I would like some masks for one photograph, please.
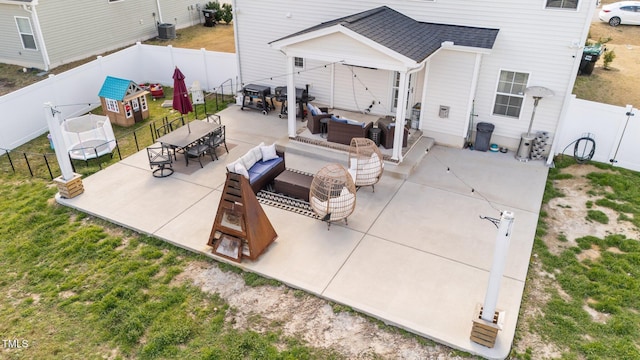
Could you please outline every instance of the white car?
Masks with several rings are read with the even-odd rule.
[[[617,2],[602,6],[602,10],[599,13],[599,19],[602,21],[607,22],[612,26],[617,26],[621,24],[636,25],[640,25],[640,1],[624,1],[620,2]]]

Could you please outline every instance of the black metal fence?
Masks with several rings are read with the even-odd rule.
[[[74,172],[88,175],[100,170],[104,167],[121,160],[153,144],[163,131],[167,133],[185,124],[190,120],[182,116],[171,120],[166,117],[160,120],[152,121],[147,124],[132,131],[118,136],[115,141],[115,146],[112,152],[102,155],[100,149],[111,145],[109,141],[94,147],[89,147],[73,150],[87,155],[85,159],[72,158],[70,152],[66,153],[70,159]],[[27,176],[53,179],[61,175],[55,152],[48,152],[40,153],[11,150],[0,148],[0,172],[19,174]]]
[[[82,159],[72,158],[70,152],[66,153],[70,158],[74,172],[80,173],[86,176],[101,170],[104,166],[108,166],[138,152],[154,143],[158,137],[186,124],[189,120],[185,115],[172,119],[165,117],[159,120],[153,120],[131,131],[117,135],[114,144],[107,141],[94,147],[88,147],[74,150],[82,154],[87,154]],[[61,175],[55,152],[39,152],[18,151],[0,148],[0,173],[12,173],[26,176],[53,179]],[[229,94],[233,94],[233,84],[231,78],[220,85],[215,92],[205,94],[205,102],[202,113],[195,112],[197,118],[208,115],[208,111],[216,112],[226,107],[229,101]],[[115,145],[112,151],[103,155],[105,146],[111,147]],[[194,109],[198,108],[197,104]]]

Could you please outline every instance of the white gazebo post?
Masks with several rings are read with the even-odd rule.
[[[293,56],[287,56],[287,100],[288,126],[288,134],[291,139],[296,138],[296,92],[294,78],[294,73],[295,69]]]
[[[44,104],[44,110],[54,149],[56,156],[62,175],[53,180],[57,185],[59,192],[62,197],[69,198],[75,197],[84,191],[82,182],[81,175],[74,173],[70,158],[65,151],[67,151],[58,117],[58,111],[54,109],[52,104],[48,102]]]
[[[406,71],[401,71],[399,81],[395,125],[395,130],[394,137],[392,154],[391,158],[394,160],[402,161],[402,148],[404,133],[404,125],[406,112],[407,94],[407,83],[408,77]]]
[[[492,265],[490,272],[484,303],[476,308],[476,315],[473,320],[473,325],[471,335],[471,340],[475,342],[490,348],[494,346],[498,331],[502,328],[503,312],[497,312],[496,308],[501,281],[502,279],[508,251],[514,218],[513,212],[509,211],[503,211],[501,217],[497,233],[494,253]]]

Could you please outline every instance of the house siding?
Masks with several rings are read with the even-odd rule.
[[[146,1],[126,0],[110,3],[106,0],[86,0],[66,1],[42,0],[35,8],[38,15],[47,51],[52,68],[60,65],[131,45],[138,41],[142,41],[158,36],[156,21],[160,21],[159,14],[162,14],[162,22],[174,24],[178,29],[201,23],[201,12],[196,5],[203,9],[206,2],[196,2],[189,0],[161,0],[159,12],[155,1]],[[19,6],[0,5],[0,29],[5,34],[16,34],[16,37],[3,38],[0,42],[0,61],[18,64],[33,64],[38,67],[45,67],[40,51],[16,57],[16,44],[21,47],[13,16],[14,12],[24,16],[31,16]]]
[[[15,20],[15,16],[23,17],[27,17],[31,19],[31,15],[21,7],[13,5],[0,4],[0,35],[0,62],[10,64],[15,64],[27,67],[41,68],[44,64],[39,44],[37,44],[38,50],[23,49],[21,40]],[[31,21],[32,29],[34,26],[33,21]],[[36,36],[35,29],[34,30],[34,36]]]
[[[534,100],[527,96],[519,119],[492,115],[498,76],[502,68],[530,73],[529,85],[544,86],[553,90],[557,96],[542,101],[537,111],[534,130],[554,131],[566,97],[575,78],[574,67],[581,54],[581,49],[570,45],[575,42],[584,43],[588,18],[594,2],[582,1],[577,10],[544,9],[545,0],[512,1],[508,0],[476,1],[472,2],[459,0],[427,2],[405,0],[389,1],[325,1],[321,9],[307,1],[295,1],[277,0],[268,2],[253,0],[236,0],[236,7],[241,10],[237,16],[238,51],[240,58],[240,73],[243,79],[259,79],[284,73],[284,55],[270,48],[268,43],[293,33],[329,20],[385,5],[419,21],[500,29],[499,33],[491,53],[482,56],[476,89],[465,89],[467,96],[471,90],[475,93],[475,105],[476,121],[488,121],[495,125],[495,135],[516,140],[528,126]],[[463,137],[469,113],[468,97],[460,95],[464,80],[452,73],[456,86],[450,85],[442,89],[433,89],[437,85],[444,86],[446,80],[442,75],[426,74],[427,81],[438,80],[431,84],[423,105],[423,128]],[[380,97],[390,96],[389,72],[379,71],[362,76]],[[444,63],[435,67],[469,65],[464,70],[466,77],[473,72],[473,63],[468,55],[460,51],[432,61]],[[347,106],[351,80],[342,78],[350,74],[336,70],[336,106]],[[449,122],[437,117],[436,106],[451,105]],[[452,61],[454,56],[460,57],[460,63]]]
[[[433,132],[464,136],[466,128],[465,126],[468,115],[467,108],[469,97],[472,90],[473,72],[476,54],[444,50],[439,52],[430,59],[426,93],[427,100],[421,109],[423,124],[422,128],[428,137]],[[440,105],[449,107],[449,116],[445,118],[439,118]]]

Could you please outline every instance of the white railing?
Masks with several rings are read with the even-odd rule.
[[[216,91],[215,87],[231,78],[235,80],[237,76],[237,63],[236,54],[197,50],[148,45],[138,43],[121,51],[102,57],[83,65],[57,75],[51,75],[39,82],[0,97],[0,148],[11,150],[47,132],[47,125],[43,110],[45,102],[50,102],[62,112],[60,118],[64,119],[84,114],[99,106],[100,102],[98,94],[107,75],[131,80],[137,83],[160,83],[167,86],[173,86],[172,72],[177,65],[186,76],[187,87],[197,80],[204,91]]]

